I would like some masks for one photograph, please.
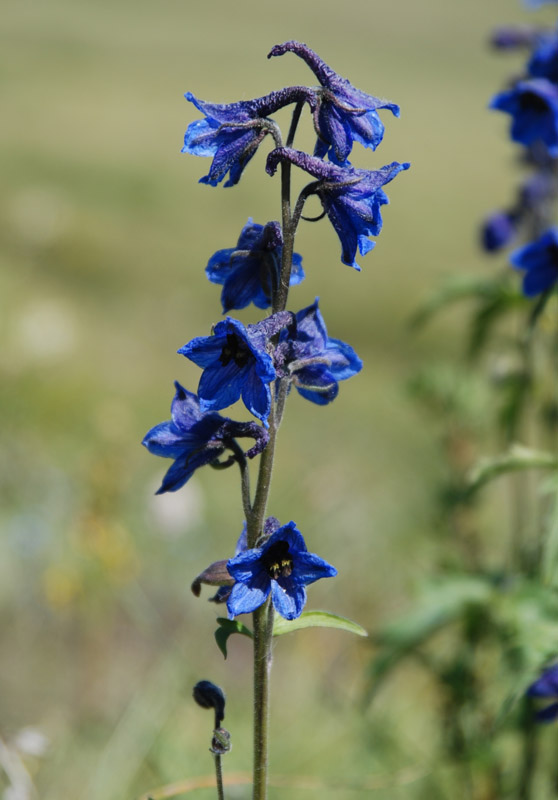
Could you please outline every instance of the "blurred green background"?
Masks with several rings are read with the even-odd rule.
[[[102,0],[7,0],[2,9],[0,60],[4,110],[0,138],[1,523],[0,554],[0,732],[17,774],[21,756],[43,800],[134,798],[151,787],[210,772],[209,717],[190,700],[191,685],[203,677],[219,682],[228,694],[227,721],[234,745],[225,767],[231,771],[250,769],[250,646],[241,636],[231,641],[226,663],[212,640],[218,608],[190,594],[190,581],[211,561],[231,555],[242,521],[236,472],[200,471],[179,494],[153,497],[168,463],[148,455],[139,444],[148,428],[167,417],[175,378],[195,390],[200,370],[175,353],[191,337],[206,334],[220,315],[219,289],[205,280],[202,270],[213,251],[233,245],[249,215],[260,223],[280,217],[278,187],[263,171],[266,143],[234,190],[199,185],[210,162],[179,154],[184,130],[197,115],[182,93],[217,102],[247,99],[291,83],[312,83],[311,73],[294,55],[266,61],[271,45],[293,38],[305,41],[355,86],[401,104],[399,121],[385,113],[386,137],[378,152],[354,150],[354,165],[373,169],[396,159],[413,165],[389,186],[383,233],[360,274],[341,264],[339,241],[327,221],[302,227],[295,248],[303,254],[307,280],[291,294],[291,308],[301,308],[319,295],[330,335],[351,343],[366,363],[363,373],[345,385],[332,406],[318,409],[293,393],[281,433],[270,511],[284,522],[295,518],[311,549],[337,566],[340,577],[311,587],[308,605],[350,616],[369,629],[409,606],[416,577],[428,573],[440,544],[432,524],[432,487],[442,472],[435,432],[404,388],[417,365],[439,359],[457,359],[462,351],[462,312],[444,315],[421,334],[409,330],[408,317],[445,276],[494,269],[477,251],[476,225],[483,214],[507,201],[513,182],[506,120],[486,111],[487,101],[519,62],[490,52],[486,37],[496,24],[529,19],[518,0],[356,0],[342,5],[331,0],[213,2]],[[370,710],[360,703],[371,646],[340,632],[312,631],[282,638],[276,647],[273,682],[272,773],[323,778],[330,787],[377,778],[376,797],[425,797],[422,774],[432,769],[432,712],[427,682],[401,670]],[[274,789],[274,797],[368,796],[371,791]],[[551,23],[548,8],[529,18]],[[309,126],[300,142],[311,144]]]

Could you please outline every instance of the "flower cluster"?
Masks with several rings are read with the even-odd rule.
[[[552,228],[552,211],[558,199],[558,29],[547,30],[531,26],[503,28],[493,35],[493,44],[500,49],[527,49],[528,57],[523,73],[513,80],[509,88],[493,97],[489,107],[507,113],[511,118],[510,134],[512,140],[522,146],[521,159],[532,171],[518,189],[515,202],[506,209],[494,212],[485,219],[481,232],[481,243],[487,252],[496,252],[508,246],[522,234],[528,236],[532,241],[514,252],[510,258],[511,266],[526,271],[523,281],[523,292],[526,297],[533,297],[554,287],[558,282],[555,246],[556,230]],[[530,2],[533,7],[541,2]]]
[[[200,466],[210,465],[221,468],[237,463],[241,469],[246,525],[232,560],[216,562],[198,576],[193,585],[196,594],[202,582],[220,586],[215,600],[227,602],[230,616],[253,611],[271,598],[272,606],[288,620],[300,615],[306,600],[305,585],[337,573],[333,567],[308,550],[294,522],[281,526],[271,518],[258,518],[258,498],[270,488],[262,483],[271,469],[261,466],[274,455],[272,446],[291,387],[312,404],[326,406],[338,396],[339,383],[359,373],[363,364],[351,346],[329,336],[317,301],[298,311],[287,311],[288,290],[303,280],[302,256],[294,250],[294,237],[308,196],[316,195],[341,242],[341,261],[360,270],[355,260],[357,251],[363,256],[375,246],[369,237],[378,237],[382,228],[381,207],[389,202],[384,187],[410,164],[395,162],[375,170],[356,169],[348,161],[355,143],[375,151],[385,134],[379,111],[400,115],[398,105],[362,92],[340,76],[306,45],[293,40],[273,47],[268,57],[278,57],[290,52],[303,59],[320,85],[286,87],[255,99],[223,104],[204,102],[189,92],[185,96],[203,116],[189,124],[184,137],[183,153],[212,158],[209,171],[199,182],[213,186],[235,186],[268,134],[274,145],[266,160],[266,171],[271,176],[280,168],[282,175],[283,220],[255,223],[251,217],[241,230],[235,246],[219,249],[210,257],[205,270],[208,280],[220,286],[223,314],[253,305],[269,312],[267,317],[251,325],[227,315],[213,326],[210,335],[193,338],[177,351],[202,369],[196,395],[176,383],[170,419],[152,428],[142,442],[152,454],[174,460],[157,493],[179,490]],[[317,138],[312,155],[293,148],[293,142],[302,109],[309,109]],[[293,205],[290,201],[290,168],[297,167],[312,178]],[[247,422],[235,421],[218,413],[240,401],[255,419]],[[246,460],[258,456],[262,458],[253,504],[250,493]],[[293,105],[292,121],[286,142],[272,114]],[[245,451],[236,440],[247,437],[254,439],[252,447]],[[293,209],[285,220],[285,207]]]

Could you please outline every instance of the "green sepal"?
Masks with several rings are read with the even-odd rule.
[[[309,611],[303,613],[297,618],[292,620],[288,620],[276,615],[274,621],[273,636],[278,636],[305,628],[318,627],[332,628],[346,631],[361,636],[368,636],[368,632],[361,626],[357,623],[344,617],[325,611]]]
[[[226,618],[217,618],[218,627],[214,634],[216,642],[225,659],[227,658],[227,642],[229,637],[235,633],[247,636],[252,639],[253,637],[252,631],[240,622],[237,620],[230,620]]]
[[[491,458],[483,458],[473,467],[468,476],[468,485],[470,493],[478,490],[481,486],[499,476],[508,473],[528,469],[558,469],[558,457],[550,453],[531,449],[518,444],[513,444],[507,452]]]

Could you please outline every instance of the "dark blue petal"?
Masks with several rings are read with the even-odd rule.
[[[329,338],[326,349],[326,354],[330,361],[329,369],[336,380],[344,380],[350,378],[362,370],[362,361],[358,356],[350,345],[338,339]]]
[[[143,439],[142,444],[147,448],[149,452],[155,455],[168,458],[176,458],[183,454],[184,450],[184,443],[183,434],[176,427],[172,421],[167,421],[157,425],[150,429]]]
[[[216,335],[208,337],[196,337],[181,348],[177,352],[183,355],[202,368],[208,367],[219,361],[222,349],[227,337]]]
[[[299,585],[307,585],[316,581],[322,578],[337,576],[337,570],[327,562],[314,554],[306,552],[305,553],[299,552],[293,560],[293,571],[291,576],[293,581]]]
[[[326,405],[336,398],[339,390],[338,384],[334,377],[326,365],[313,365],[299,369],[294,375],[293,382],[298,392],[306,399],[318,405]]]
[[[558,703],[554,703],[543,709],[536,711],[535,716],[537,721],[543,723],[548,723],[554,721],[558,716]]]
[[[299,617],[303,609],[306,602],[306,591],[303,586],[296,585],[288,579],[281,579],[281,582],[273,580],[271,582],[271,593],[273,606],[280,615],[289,620]]]
[[[252,612],[261,606],[266,601],[271,589],[269,579],[266,585],[257,586],[236,582],[233,587],[227,601],[227,607],[230,619],[240,614]]]
[[[286,541],[290,550],[293,555],[297,552],[306,552],[307,548],[303,536],[297,528],[295,523],[292,521],[276,530],[266,543],[263,549],[266,550],[279,541]]]
[[[206,368],[202,374],[198,388],[201,406],[204,411],[213,410],[219,410],[227,407],[238,401],[241,395],[244,383],[250,373],[247,368],[239,369],[234,361],[230,361],[225,367],[219,363]]]
[[[267,425],[267,421],[271,408],[271,393],[269,383],[264,383],[254,368],[247,373],[246,379],[243,381],[242,392],[242,399],[249,411]],[[275,378],[274,374],[271,380]]]
[[[545,670],[539,678],[531,684],[527,691],[527,695],[533,697],[558,697],[558,663]]]
[[[224,451],[224,447],[219,448],[206,448],[194,453],[187,452],[182,456],[176,459],[165,475],[161,487],[157,490],[156,494],[161,494],[170,491],[174,492],[181,488],[189,479],[195,471],[197,469],[210,463],[219,457]]]

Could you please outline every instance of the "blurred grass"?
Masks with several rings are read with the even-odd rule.
[[[378,153],[355,152],[355,165],[373,168],[395,159],[412,161],[412,170],[390,185],[383,233],[359,275],[340,263],[338,239],[326,223],[304,226],[297,241],[308,276],[291,301],[300,308],[319,294],[330,334],[352,343],[366,365],[329,409],[314,408],[293,395],[281,437],[270,513],[297,521],[311,548],[338,566],[339,579],[312,587],[310,604],[353,617],[369,628],[404,606],[415,575],[430,568],[436,548],[430,528],[429,488],[440,469],[434,437],[403,388],[416,363],[460,353],[463,315],[444,316],[419,336],[407,327],[408,316],[443,276],[492,267],[478,261],[475,227],[480,216],[508,199],[511,146],[504,139],[505,121],[486,112],[487,99],[503,82],[513,59],[493,56],[484,45],[490,28],[499,23],[525,20],[519,3],[445,0],[356,0],[342,9],[334,2],[176,2],[52,0],[40,5],[26,0],[4,4],[0,34],[0,81],[5,101],[0,143],[0,364],[2,537],[0,541],[1,734],[9,741],[24,726],[38,726],[52,742],[46,758],[29,762],[41,797],[104,800],[135,796],[149,787],[210,771],[204,718],[189,700],[190,686],[203,676],[223,684],[229,696],[228,722],[235,741],[227,769],[250,768],[249,658],[247,641],[231,642],[229,660],[223,663],[212,639],[215,608],[190,596],[189,582],[207,563],[231,553],[242,522],[235,475],[203,470],[179,496],[152,497],[167,464],[146,455],[139,443],[146,429],[168,416],[173,378],[195,388],[198,372],[175,351],[218,319],[218,290],[204,280],[203,267],[212,251],[232,244],[249,215],[262,222],[280,216],[276,188],[264,174],[260,153],[234,191],[198,185],[209,164],[179,154],[184,129],[195,115],[182,96],[187,89],[208,100],[225,101],[256,96],[278,86],[310,80],[304,65],[293,57],[265,61],[270,46],[291,37],[306,41],[355,85],[401,104],[401,120],[386,119],[386,138]],[[405,673],[371,715],[359,711],[362,670],[368,656],[368,646],[340,634],[316,631],[288,638],[276,648],[272,753],[277,772],[340,779],[428,764],[434,712],[424,710],[430,687],[414,676],[414,706],[399,698]],[[375,791],[379,798],[431,797],[430,783]],[[313,796],[289,790],[290,798]]]

